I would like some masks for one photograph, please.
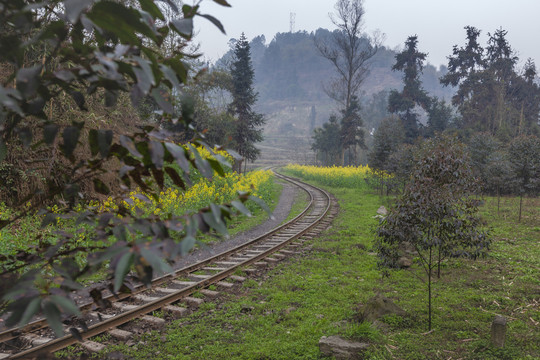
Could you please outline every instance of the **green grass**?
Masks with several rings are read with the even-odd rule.
[[[282,223],[282,224],[287,222],[291,220],[303,211],[306,207],[308,203],[309,198],[308,194],[304,191],[300,191],[296,193],[294,202],[292,206],[288,216],[287,217]]]
[[[508,199],[503,208],[508,216],[498,218],[490,197],[481,211],[492,227],[494,242],[488,258],[474,261],[460,259],[444,261],[442,278],[434,284],[434,331],[427,333],[427,287],[413,275],[422,276],[421,269],[391,271],[389,277],[382,277],[376,266],[376,256],[372,253],[373,231],[377,224],[373,216],[380,205],[388,206],[391,199],[352,189],[329,188],[339,201],[340,212],[329,231],[309,243],[305,253],[280,263],[270,271],[266,280],[252,279],[246,281],[238,294],[228,294],[225,300],[172,323],[166,330],[148,333],[136,340],[144,346],[110,346],[102,356],[106,358],[108,352],[119,351],[130,359],[321,359],[317,344],[320,337],[337,334],[352,339],[368,341],[372,344],[366,359],[538,359],[540,355],[539,271],[540,267],[540,199],[527,199],[524,220],[518,225],[515,199]],[[358,307],[380,291],[409,313],[407,317],[384,316],[382,330],[355,320]],[[490,324],[496,313],[509,319],[506,348],[496,349],[490,346]]]

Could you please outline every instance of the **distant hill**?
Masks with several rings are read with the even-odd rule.
[[[334,74],[334,70],[330,63],[319,54],[315,46],[315,38],[328,39],[332,34],[329,30],[321,28],[314,32],[301,31],[293,33],[279,33],[267,44],[264,35],[253,38],[250,43],[255,74],[256,88],[259,93],[258,110],[270,115],[271,120],[276,115],[283,113],[291,113],[292,118],[299,117],[306,118],[294,120],[294,125],[300,125],[299,121],[307,119],[312,105],[322,106],[321,111],[317,111],[319,117],[334,105],[323,91],[323,86]],[[396,52],[383,46],[371,61],[371,71],[362,88],[364,101],[368,100],[372,95],[383,90],[398,89],[402,86],[401,81],[402,73],[391,71]],[[449,100],[454,92],[451,88],[443,88],[439,83],[439,77],[446,73],[446,69],[443,65],[438,69],[431,65],[427,65],[424,69],[422,79],[424,87],[430,94]],[[233,52],[228,52],[216,62],[216,66],[228,66]],[[268,131],[277,130],[273,125],[269,124]],[[307,110],[297,114],[299,107]],[[319,124],[327,119],[318,119]]]
[[[292,33],[278,33],[268,44],[263,34],[254,38],[250,41],[252,60],[255,72],[255,87],[259,94],[257,110],[267,116],[265,131],[267,138],[284,135],[300,137],[304,139],[309,138],[313,126],[311,122],[312,106],[315,112],[315,126],[320,126],[327,121],[330,114],[338,112],[336,105],[324,92],[323,87],[334,75],[334,69],[327,59],[320,55],[315,45],[315,39],[328,39],[333,34],[329,30],[320,28],[314,32],[301,31]],[[391,68],[395,61],[396,52],[383,46],[370,62],[370,73],[362,88],[361,100],[365,111],[372,111],[363,115],[368,134],[386,114],[384,103],[380,103],[381,96],[380,92],[402,88],[402,72],[392,72]],[[454,89],[441,87],[438,79],[446,73],[446,67],[442,66],[438,69],[430,64],[424,68],[422,79],[424,87],[431,96],[435,95],[449,101]],[[227,68],[231,62],[232,50],[220,58],[214,66]],[[374,96],[378,97],[381,109],[374,110]],[[230,44],[235,44],[233,38]]]

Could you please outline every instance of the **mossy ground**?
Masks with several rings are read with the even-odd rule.
[[[105,353],[95,356],[106,358],[113,352],[119,352],[129,359],[321,359],[318,344],[319,337],[337,334],[353,339],[369,341],[372,345],[365,358],[377,359],[540,359],[540,273],[540,199],[526,199],[523,221],[517,224],[517,199],[503,199],[501,213],[497,217],[496,200],[488,197],[481,211],[491,227],[494,242],[488,258],[475,261],[457,259],[444,261],[441,279],[434,283],[434,331],[427,333],[427,291],[421,270],[415,266],[408,270],[392,271],[384,278],[376,266],[376,255],[372,252],[373,230],[378,222],[373,216],[380,205],[388,206],[391,199],[352,189],[327,188],[339,199],[340,211],[331,228],[323,235],[306,243],[303,255],[284,260],[266,274],[265,279],[249,279],[237,293],[225,293],[220,301],[205,303],[200,310],[169,325],[165,330],[148,333],[137,339],[135,346],[110,346]],[[354,321],[358,306],[380,291],[409,313],[405,318],[390,316],[383,318],[384,327],[378,330],[372,325]],[[490,324],[496,313],[509,319],[507,343],[504,349],[496,349],[490,346]]]

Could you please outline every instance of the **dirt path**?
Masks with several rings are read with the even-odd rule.
[[[265,222],[253,228],[235,235],[229,239],[197,249],[190,254],[180,259],[174,266],[176,270],[225,251],[231,248],[235,247],[264,234],[281,224],[288,216],[292,206],[296,198],[296,194],[301,191],[298,187],[286,182],[282,182],[283,188],[280,198],[272,214],[274,218],[266,220]]]

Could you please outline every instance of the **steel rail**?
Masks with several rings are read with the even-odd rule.
[[[188,273],[196,271],[212,263],[220,260],[249,247],[297,223],[311,210],[316,208],[315,199],[312,193],[306,187],[311,188],[323,194],[326,204],[321,214],[307,226],[271,248],[261,252],[257,255],[238,263],[207,278],[172,293],[162,296],[156,300],[144,304],[134,309],[125,311],[91,326],[81,334],[83,339],[87,339],[129,322],[143,315],[162,308],[167,305],[180,300],[200,289],[207,287],[228,277],[240,269],[255,263],[280,250],[295,240],[300,238],[309,232],[321,222],[328,213],[331,206],[331,200],[329,195],[326,191],[304,182],[275,173],[277,177],[297,185],[309,194],[310,200],[305,209],[293,219],[278,227],[250,241],[209,258],[178,270],[170,274],[155,279],[152,285],[158,285]],[[69,334],[10,356],[6,359],[16,359],[31,358],[41,354],[55,352],[78,342],[79,341]],[[22,329],[10,329],[17,332],[21,333]]]

